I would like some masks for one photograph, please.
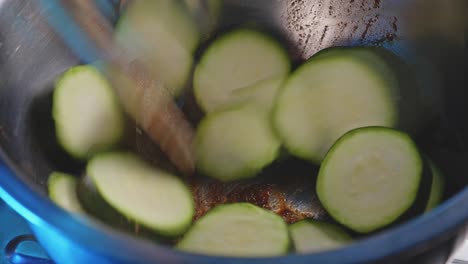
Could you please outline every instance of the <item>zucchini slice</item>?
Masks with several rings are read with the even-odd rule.
[[[182,250],[200,254],[224,256],[247,257],[264,257],[284,255],[289,251],[290,243],[287,226],[283,219],[279,216],[267,210],[248,203],[235,203],[231,204],[220,205],[214,208],[196,222],[177,245],[177,248]]]
[[[301,158],[317,163],[321,162],[329,149],[336,140],[345,133],[355,128],[369,126],[380,126],[393,127],[397,125],[398,115],[395,92],[398,88],[398,84],[384,61],[369,49],[359,48],[334,48],[320,53],[296,70],[286,83],[279,94],[274,112],[274,124],[277,131],[290,153]]]
[[[280,142],[274,133],[267,114],[256,107],[249,104],[242,104],[237,106],[208,114],[200,123],[196,133],[195,142],[195,151],[197,168],[206,175],[222,181],[232,181],[255,176],[261,170],[266,166],[273,162],[279,154]]]
[[[194,19],[197,24],[200,31],[202,41],[209,38],[218,25],[219,20],[222,12],[223,0],[183,0],[187,9]]]
[[[54,172],[49,176],[48,183],[48,190],[50,199],[55,203],[64,209],[70,212],[75,213],[84,214],[84,211],[80,203],[76,192],[77,180],[74,176],[67,174],[59,172]]]
[[[142,61],[151,73],[160,80],[169,90],[175,96],[179,96],[186,85],[189,78],[193,61],[193,52],[198,45],[199,37],[198,31],[190,16],[178,1],[168,0],[140,0],[132,2],[119,21],[116,30],[116,41],[133,57]]]
[[[412,207],[417,198],[423,176],[423,160],[415,144],[407,134],[389,128],[377,127],[368,127],[352,130],[339,139],[333,146],[322,163],[317,180],[316,190],[319,198],[328,213],[337,221],[355,231],[361,233],[367,233],[383,227],[395,221]]]
[[[439,205],[442,200],[444,192],[445,184],[444,176],[443,175],[439,168],[431,161],[429,161],[429,163],[432,173],[432,177],[433,175],[430,193],[428,203],[427,201],[426,211],[432,210],[434,208]]]
[[[232,105],[244,103],[250,103],[255,105],[259,107],[259,110],[262,110],[269,114],[273,108],[277,95],[285,80],[285,76],[276,76],[271,78],[260,81],[249,86],[233,90],[230,95],[230,103],[227,103],[227,105]]]
[[[99,193],[95,185],[92,180],[89,176],[85,176],[77,183],[76,190],[77,196],[80,203],[83,209],[91,216],[113,227],[122,229],[126,229],[130,230],[135,228],[135,224],[112,207]]]
[[[141,225],[138,223],[122,214],[109,204],[98,191],[92,179],[88,176],[84,176],[77,184],[77,195],[80,203],[85,212],[91,217],[99,222],[112,227],[118,231],[122,231],[129,234],[135,235],[139,237],[150,239],[154,241],[165,243],[165,242],[172,243],[172,237],[163,235],[159,232],[155,232],[154,230]]]
[[[112,88],[105,78],[101,75],[97,69],[91,66],[75,66],[64,73],[61,78],[57,81],[53,96],[53,105],[52,113],[55,124],[56,133],[59,142],[66,151],[76,158],[85,159],[97,153],[108,149],[120,141],[123,135],[124,129],[124,118],[116,96]]]
[[[185,231],[191,223],[194,212],[194,203],[192,195],[189,189],[180,179],[173,175],[150,166],[134,155],[129,153],[106,153],[94,157],[88,164],[87,169],[87,173],[91,178],[101,196],[114,208],[123,215],[139,224],[164,236],[175,236],[179,235]]]
[[[197,102],[204,111],[208,113],[224,106],[229,103],[234,90],[244,88],[252,85],[260,81],[269,79],[278,76],[285,76],[290,70],[290,63],[287,52],[272,38],[262,33],[245,29],[241,29],[229,33],[219,38],[213,43],[208,48],[202,56],[200,62],[196,67],[194,75],[194,94]]]
[[[335,249],[346,245],[352,241],[351,236],[341,228],[332,224],[320,221],[309,219],[304,219],[289,226],[289,231],[297,253],[311,253]]]

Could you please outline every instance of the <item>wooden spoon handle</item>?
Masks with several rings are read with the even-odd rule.
[[[143,64],[129,57],[123,49],[119,47],[114,40],[112,27],[100,13],[96,7],[93,0],[67,0],[65,4],[71,12],[76,21],[94,44],[100,53],[102,60],[108,64],[107,70],[105,72],[113,84],[125,109],[135,120],[149,136],[166,154],[181,172],[188,175],[192,174],[195,168],[195,163],[193,147],[194,130],[182,112],[175,103],[169,91],[151,75]]]

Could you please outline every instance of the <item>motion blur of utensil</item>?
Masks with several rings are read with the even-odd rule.
[[[69,42],[81,37],[88,42],[89,49],[85,50],[73,44],[70,48],[84,61],[90,61],[101,60],[107,64],[104,71],[117,88],[120,99],[126,110],[142,128],[162,149],[183,173],[190,175],[194,170],[194,160],[192,148],[193,129],[173,100],[167,89],[144,68],[143,64],[127,56],[125,51],[114,42],[112,25],[100,12],[94,0],[69,0],[56,4],[62,4],[76,22],[79,32],[83,31],[83,36],[68,36],[70,28],[57,21],[50,21],[55,26],[58,32],[62,33],[64,40]],[[115,80],[124,77],[116,75],[123,75],[132,82],[120,82]]]

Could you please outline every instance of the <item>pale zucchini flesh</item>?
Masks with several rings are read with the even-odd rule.
[[[87,167],[87,173],[93,181],[100,195],[113,207],[122,214],[135,222],[164,236],[176,236],[182,234],[188,227],[191,223],[194,212],[194,202],[190,191],[186,185],[176,176],[160,170],[149,165],[134,155],[129,153],[105,153],[97,156],[90,161]]]
[[[392,68],[389,62],[384,59],[381,55],[384,52],[388,53],[389,52],[376,47],[335,47],[323,50],[314,56],[316,60],[317,59],[323,59],[330,58],[334,56],[342,56],[343,54],[348,56],[352,56],[365,63],[375,71],[376,71],[379,76],[386,79],[386,82],[391,89],[398,87],[398,79],[397,75]],[[396,94],[393,96],[398,96],[398,90],[392,90]]]
[[[234,90],[244,88],[254,84],[260,81],[269,79],[273,77],[286,75],[290,69],[290,64],[288,56],[285,50],[272,38],[259,32],[245,29],[241,29],[226,34],[218,39],[208,47],[195,69],[194,76],[194,92],[197,102],[204,111],[208,113],[220,108],[230,102],[232,94]]]
[[[178,249],[189,252],[207,255],[243,257],[267,257],[284,255],[289,251],[290,245],[290,241],[286,224],[281,217],[269,211],[251,204],[245,203],[220,205],[214,208],[196,222],[177,245]]]
[[[125,9],[121,19],[118,21],[117,28],[118,30],[123,22],[129,27],[135,30],[140,30],[141,27],[148,28],[155,26],[163,28],[165,31],[170,32],[172,37],[186,49],[191,53],[197,48],[200,40],[200,34],[195,22],[186,6],[187,4],[172,0],[137,0],[131,2]],[[152,35],[138,35],[139,38],[148,40],[150,45],[152,42]]]
[[[322,54],[303,65],[289,78],[279,94],[274,111],[274,125],[285,146],[291,154],[316,163],[320,163],[334,142],[345,133],[356,128],[368,126],[380,126],[393,127],[397,125],[398,111],[395,102],[394,92],[397,88],[392,78],[384,76],[383,70],[375,70],[376,66],[371,65],[370,59],[363,59],[365,51],[360,49],[356,52],[352,49],[340,49]],[[377,59],[372,63],[377,64]]]
[[[352,242],[351,236],[344,230],[342,228],[330,223],[323,222],[310,219],[304,219],[289,226],[289,230],[296,252],[301,254],[312,253],[335,249],[342,247]]]
[[[249,104],[242,104],[237,106],[208,114],[201,122],[197,130],[195,141],[196,164],[198,169],[204,174],[222,181],[230,181],[253,177],[265,167],[274,161],[278,155],[281,143],[272,130],[268,116],[265,112]]]
[[[116,40],[126,51],[130,56],[143,62],[149,71],[156,79],[161,81],[174,97],[179,96],[187,84],[190,74],[193,61],[193,57],[192,52],[195,48],[198,42],[198,33],[192,24],[189,15],[185,13],[182,7],[178,6],[177,1],[163,0],[154,1],[144,0],[133,1],[119,22],[116,29]]]
[[[225,105],[233,105],[237,104],[246,103],[252,104],[258,106],[259,110],[265,111],[265,113],[270,113],[273,108],[277,95],[281,88],[284,83],[285,76],[274,76],[274,77],[259,81],[249,86],[233,90],[230,95],[230,102]]]
[[[59,206],[68,211],[73,213],[84,214],[84,211],[80,203],[76,192],[77,180],[74,176],[64,173],[58,172],[54,172],[49,176],[48,183],[48,190],[50,199]]]
[[[184,0],[185,5],[191,15],[198,26],[201,35],[201,39],[205,40],[209,38],[216,28],[218,24],[222,10],[223,4],[223,0]]]
[[[76,190],[78,199],[82,207],[90,216],[94,217],[111,226],[120,228],[126,225],[130,225],[130,221],[121,214],[105,201],[99,193],[94,184],[89,176],[84,176],[77,182],[77,186]]]
[[[327,211],[335,220],[357,232],[366,233],[382,228],[395,221],[407,211],[415,202],[422,179],[423,169],[423,162],[416,145],[407,134],[392,129],[380,127],[367,127],[350,131],[338,140],[327,155],[321,166],[317,180],[316,191],[321,202]]]
[[[56,134],[59,142],[66,151],[76,158],[82,159],[86,159],[99,152],[107,150],[119,142],[123,135],[124,127],[124,118],[116,95],[113,89],[105,78],[101,75],[97,69],[91,66],[75,66],[64,73],[58,81],[57,81],[53,96],[53,107],[52,112],[55,123]]]

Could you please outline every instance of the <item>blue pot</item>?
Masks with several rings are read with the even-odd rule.
[[[118,233],[86,219],[72,216],[56,206],[46,197],[35,192],[20,180],[8,169],[4,165],[0,165],[0,196],[4,201],[29,222],[31,229],[40,243],[56,263],[201,263],[344,263],[444,263],[451,253],[463,239],[468,220],[468,210],[463,210],[468,203],[468,189],[451,198],[442,205],[426,215],[408,222],[395,228],[369,238],[364,239],[342,249],[310,255],[294,255],[276,258],[256,259],[245,259],[210,257],[183,253],[164,246],[157,245],[153,242],[136,239],[128,235]]]

